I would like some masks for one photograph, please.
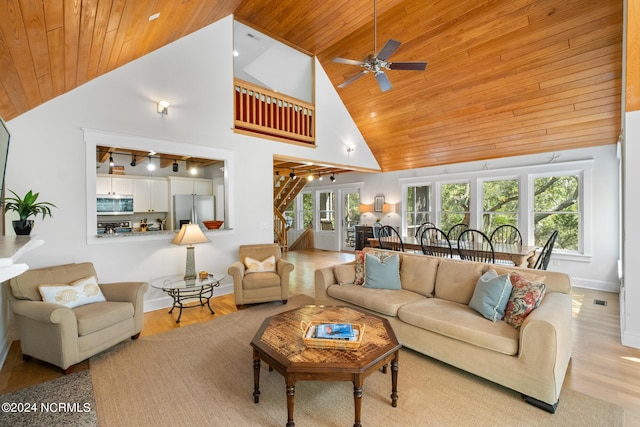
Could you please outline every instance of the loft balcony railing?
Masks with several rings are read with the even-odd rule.
[[[261,87],[239,79],[234,79],[235,93],[235,120],[234,124],[236,131],[259,134],[283,140],[315,145],[315,112],[314,105]]]

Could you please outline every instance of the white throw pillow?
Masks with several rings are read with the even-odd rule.
[[[261,261],[254,259],[250,257],[246,257],[244,262],[247,268],[246,273],[263,272],[276,272],[275,256],[272,255]]]
[[[93,275],[73,282],[68,285],[40,285],[38,288],[43,301],[61,304],[71,308],[97,302],[104,302],[106,300],[97,283],[97,280]]]

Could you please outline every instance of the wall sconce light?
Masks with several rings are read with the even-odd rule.
[[[164,100],[160,100],[157,104],[157,111],[159,114],[168,115],[168,109],[171,104],[171,102]]]
[[[132,155],[132,160],[130,164],[133,167],[135,167],[137,163],[136,156],[137,155]]]
[[[335,182],[336,179],[333,173],[330,178],[331,183],[332,182]]]
[[[359,210],[360,214],[364,214],[368,213],[373,212],[373,204],[360,204],[359,206]]]
[[[147,166],[147,170],[149,171],[153,171],[155,170],[155,166],[152,162],[152,158],[150,155],[148,158],[149,162]]]
[[[174,162],[172,166],[173,173],[174,172],[178,172],[179,170],[179,166],[177,162],[177,161],[174,160]]]

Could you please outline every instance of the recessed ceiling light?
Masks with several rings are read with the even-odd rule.
[[[156,13],[152,15],[151,15],[148,20],[151,21],[159,18],[160,17],[160,13]]]

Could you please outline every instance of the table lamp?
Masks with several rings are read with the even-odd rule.
[[[171,244],[182,245],[189,245],[187,248],[186,269],[184,279],[185,281],[196,280],[195,260],[193,244],[207,242],[211,241],[204,235],[198,224],[183,224],[176,237],[172,240]]]

